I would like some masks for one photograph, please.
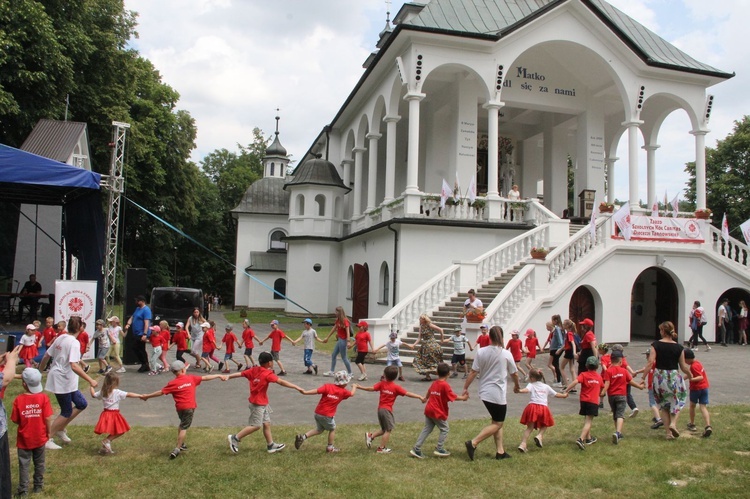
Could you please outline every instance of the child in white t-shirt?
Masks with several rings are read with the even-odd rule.
[[[457,369],[460,364],[464,369],[464,374],[463,379],[467,378],[466,362],[465,358],[466,346],[468,346],[469,350],[473,352],[473,348],[470,342],[466,337],[462,327],[457,325],[454,330],[454,334],[450,337],[443,340],[443,343],[453,343],[453,353],[451,362],[452,370],[451,378],[454,378],[458,376]]]
[[[398,332],[392,331],[389,335],[389,341],[375,349],[373,352],[376,353],[382,349],[387,347],[387,355],[386,360],[387,366],[396,365],[398,368],[398,380],[401,381],[406,381],[405,380],[402,374],[402,362],[400,358],[400,350],[401,346],[411,349],[414,349],[414,344],[409,344],[401,341],[398,337]]]
[[[530,383],[524,388],[519,390],[518,393],[530,393],[530,401],[524,411],[520,420],[521,424],[526,425],[522,440],[518,448],[520,452],[527,453],[527,440],[534,429],[538,429],[538,434],[534,437],[534,441],[537,447],[543,448],[543,437],[547,428],[554,425],[554,420],[548,406],[547,398],[551,395],[557,398],[568,398],[568,393],[559,393],[545,383],[543,374],[540,369],[532,368],[529,372],[529,377]]]
[[[110,347],[110,337],[108,333],[104,328],[104,321],[100,319],[96,321],[95,330],[91,338],[90,343],[91,343],[98,339],[99,341],[98,348],[96,351],[98,363],[100,368],[97,374],[104,374],[112,369],[108,362],[107,357]]]
[[[307,369],[303,374],[318,374],[318,366],[312,362],[312,358],[313,350],[314,352],[315,341],[322,343],[325,342],[318,337],[316,330],[312,328],[312,321],[310,318],[306,318],[303,322],[304,330],[300,337],[303,341],[304,347],[303,360],[304,364]]]
[[[105,454],[114,454],[111,445],[111,441],[121,436],[131,429],[124,417],[120,414],[119,407],[120,401],[126,398],[140,398],[141,394],[126,392],[118,389],[119,383],[119,376],[114,372],[110,370],[105,377],[100,391],[95,391],[93,387],[90,388],[90,393],[93,398],[102,400],[103,404],[103,410],[94,431],[97,435],[105,434],[100,453]]]

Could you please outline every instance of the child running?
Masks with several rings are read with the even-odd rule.
[[[161,330],[162,346],[162,350],[160,358],[160,362],[164,370],[168,366],[167,357],[167,351],[171,348],[172,344],[171,338],[172,338],[169,324],[167,321],[162,320],[159,324]]]
[[[309,438],[328,431],[328,437],[326,451],[328,453],[336,453],[341,452],[339,448],[335,447],[335,435],[336,425],[334,417],[338,406],[342,401],[354,396],[358,387],[354,385],[351,392],[345,388],[351,378],[351,374],[344,370],[334,373],[334,380],[333,384],[325,384],[316,389],[306,390],[300,391],[304,395],[310,395],[321,394],[321,398],[315,410],[314,416],[316,423],[316,429],[295,436],[295,449],[299,449],[304,442]]]
[[[303,322],[304,329],[300,337],[303,341],[304,348],[303,355],[303,360],[304,364],[307,369],[302,373],[309,375],[318,374],[318,366],[312,362],[312,355],[314,350],[315,342],[324,343],[318,336],[316,330],[312,328],[312,321],[310,318],[306,318]]]
[[[395,383],[399,370],[396,366],[387,366],[384,370],[384,374],[385,380],[378,383],[371,387],[366,387],[355,384],[355,388],[371,392],[380,391],[379,403],[377,413],[380,429],[374,433],[366,432],[365,437],[367,449],[371,448],[374,439],[382,436],[381,444],[377,449],[377,454],[385,454],[393,452],[388,446],[389,438],[395,426],[395,419],[393,413],[393,406],[397,396],[405,396],[418,399],[425,402],[422,396],[409,392],[399,385]]]
[[[225,334],[221,341],[225,346],[224,362],[219,365],[220,369],[224,367],[223,373],[229,373],[229,362],[234,363],[238,372],[242,370],[242,364],[233,359],[233,354],[235,351],[235,345],[239,345],[237,338],[233,331],[233,326],[229,324],[225,326]]]
[[[219,370],[223,366],[219,359],[215,357],[214,353],[217,348],[215,333],[215,321],[209,321],[201,324],[201,326],[204,331],[202,344],[201,363],[207,364],[203,371],[209,373],[213,372],[214,366],[210,361],[216,362],[219,366]]]
[[[273,358],[269,352],[262,352],[258,359],[259,365],[251,367],[241,372],[234,373],[228,376],[227,379],[234,379],[242,376],[248,380],[250,389],[249,405],[250,413],[248,425],[237,433],[228,435],[230,450],[234,453],[238,453],[240,441],[245,437],[262,428],[266,443],[267,453],[276,453],[286,448],[284,443],[275,443],[272,438],[270,417],[271,411],[267,394],[268,385],[273,382],[285,387],[294,389],[302,393],[304,390],[298,386],[281,379],[273,372]]]
[[[537,447],[542,448],[543,442],[544,434],[548,428],[554,426],[554,420],[548,406],[548,396],[551,395],[557,398],[568,398],[568,393],[559,393],[545,383],[544,375],[540,369],[531,368],[529,372],[529,378],[530,382],[524,389],[520,389],[517,393],[530,393],[530,401],[524,410],[520,422],[522,425],[526,425],[522,440],[518,448],[520,452],[527,453],[527,441],[529,437],[534,429],[538,430],[538,434],[534,437],[534,441]]]
[[[192,423],[194,412],[197,407],[196,396],[196,388],[204,381],[210,381],[216,379],[227,380],[226,376],[217,374],[213,375],[198,376],[186,374],[186,363],[176,360],[171,364],[170,369],[175,378],[160,390],[140,397],[145,401],[152,398],[164,395],[173,395],[177,413],[180,420],[176,446],[169,455],[170,459],[176,459],[181,452],[187,450],[187,445],[185,444],[186,434]]]
[[[294,346],[296,345],[296,341],[289,338],[285,334],[279,327],[279,323],[278,320],[272,320],[270,324],[272,329],[270,333],[262,340],[258,342],[261,345],[270,338],[272,340],[271,353],[273,359],[277,364],[280,370],[278,374],[280,376],[285,376],[287,374],[280,360],[281,343],[284,338]]]
[[[457,396],[447,381],[451,369],[446,363],[440,362],[437,367],[438,380],[433,382],[422,401],[427,404],[425,408],[425,425],[410,453],[414,457],[421,459],[426,458],[420,449],[436,425],[440,431],[436,448],[433,454],[438,457],[446,457],[451,455],[445,448],[445,443],[449,431],[448,418],[449,412],[448,403],[456,400],[463,401],[468,400],[469,394]]]
[[[643,389],[645,385],[634,380],[631,375],[623,366],[623,353],[619,350],[614,350],[611,355],[611,364],[604,373],[603,379],[604,385],[601,390],[600,395],[607,394],[615,426],[615,431],[612,436],[612,441],[616,446],[623,437],[622,432],[626,402],[628,385]]]
[[[705,370],[700,362],[696,360],[694,351],[688,348],[684,351],[685,361],[690,367],[690,392],[689,396],[690,402],[690,407],[689,411],[690,421],[687,426],[688,431],[695,432],[698,430],[695,424],[695,411],[698,404],[705,423],[705,427],[702,436],[704,438],[710,437],[712,433],[712,429],[710,421],[710,416],[707,407],[709,403],[709,392],[708,394],[709,382]]]
[[[108,334],[104,327],[104,320],[98,319],[95,324],[95,331],[91,338],[91,342],[98,340],[99,342],[97,351],[96,351],[99,368],[98,374],[104,374],[112,369],[107,359],[107,355],[110,348],[110,339]]]
[[[442,343],[453,343],[453,352],[451,362],[452,373],[449,377],[454,378],[458,376],[457,368],[460,365],[464,371],[464,380],[467,376],[466,361],[466,346],[468,346],[470,351],[473,351],[473,347],[465,335],[462,327],[459,325],[454,328],[454,334],[448,338],[444,339]]]
[[[369,351],[374,350],[373,345],[372,338],[368,330],[368,323],[365,321],[359,321],[357,325],[358,331],[353,340],[351,345],[356,345],[357,355],[355,362],[361,373],[361,374],[358,378],[359,381],[363,381],[367,379],[366,369],[364,363],[366,356]]]
[[[398,367],[398,380],[403,382],[405,380],[402,374],[402,370],[403,364],[400,358],[400,348],[402,345],[407,348],[413,349],[414,345],[403,342],[398,338],[398,331],[391,331],[389,335],[389,341],[375,349],[374,352],[376,353],[382,349],[387,347],[386,365],[389,366],[394,365]],[[382,382],[385,378],[381,378]]]
[[[108,337],[109,335],[110,347],[107,356],[108,359],[113,358],[120,367],[114,372],[121,373],[127,372],[122,362],[120,355],[120,347],[122,336],[122,329],[120,325],[120,319],[116,316],[112,316],[107,319],[108,324],[107,331]]]
[[[506,347],[509,351],[513,357],[516,367],[523,377],[523,381],[527,381],[527,373],[521,366],[521,362],[523,354],[523,344],[519,338],[520,334],[518,330],[513,330],[511,333],[511,338],[507,343]]]
[[[27,324],[25,332],[20,338],[19,343],[22,347],[19,356],[23,361],[27,369],[28,368],[34,367],[33,359],[37,356],[38,352],[36,333],[37,329],[34,324]]]
[[[581,450],[585,450],[587,445],[595,444],[598,438],[591,436],[591,429],[593,418],[598,416],[598,409],[599,397],[603,383],[601,376],[596,372],[599,366],[599,362],[595,355],[588,358],[585,365],[587,370],[582,373],[575,379],[569,383],[565,389],[565,393],[570,393],[577,384],[581,383],[580,406],[579,415],[586,417],[584,423],[580,436],[575,442]]]
[[[185,362],[184,355],[191,353],[188,347],[189,333],[184,329],[184,325],[181,321],[176,324],[176,330],[172,338],[173,345],[176,345],[176,360],[180,361]]]
[[[249,367],[256,365],[255,361],[252,356],[254,345],[253,340],[256,336],[253,330],[250,326],[248,319],[243,320],[242,344],[244,347],[244,354],[245,365]]]
[[[148,334],[143,336],[143,341],[148,341],[152,348],[152,352],[149,361],[150,370],[148,374],[149,376],[158,375],[162,371],[163,367],[159,362],[162,350],[162,339],[160,326],[150,326]]]
[[[629,374],[633,377],[635,377],[636,373],[629,365],[627,361],[627,358],[624,353],[624,349],[622,345],[616,343],[611,346],[612,353],[619,351],[622,355],[622,367],[627,370]],[[627,384],[627,390],[626,401],[628,406],[631,410],[629,417],[633,418],[637,416],[639,412],[639,409],[631,393],[631,386],[633,385]]]
[[[525,334],[524,351],[526,354],[526,366],[529,373],[533,368],[532,363],[536,356],[537,350],[539,343],[535,332],[532,328],[528,328]]]
[[[93,398],[102,400],[103,406],[103,410],[93,431],[98,435],[103,435],[101,454],[110,455],[115,453],[111,447],[111,442],[129,431],[130,427],[124,417],[120,414],[119,407],[120,401],[126,398],[142,398],[142,394],[127,392],[118,389],[120,378],[115,372],[111,371],[105,375],[100,391],[96,391],[90,386],[90,393]]]

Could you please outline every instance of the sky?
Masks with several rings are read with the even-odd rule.
[[[156,66],[165,81],[182,95],[177,107],[189,111],[197,123],[198,135],[192,158],[197,162],[215,149],[237,150],[237,144],[249,144],[256,126],[269,138],[274,132],[276,115],[280,116],[280,139],[293,161],[302,157],[323,127],[331,121],[364,71],[362,64],[373,49],[385,24],[386,0],[125,0],[125,8],[138,12],[138,36],[131,45]],[[608,0],[613,5],[698,60],[737,76],[708,90],[715,98],[706,144],[711,147],[732,132],[734,121],[750,113],[749,79],[750,63],[747,36],[747,21],[750,17],[750,0],[732,0]],[[694,159],[694,140],[686,113],[678,109],[667,118],[660,133],[657,157],[656,192],[667,192],[670,199],[684,189],[687,178],[683,164]],[[615,194],[618,199],[628,199],[627,144],[623,138],[620,143],[615,174]],[[639,175],[640,197],[646,201],[646,152],[641,150]],[[392,0],[390,8],[392,18],[404,2]]]

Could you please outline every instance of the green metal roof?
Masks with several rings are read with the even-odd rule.
[[[649,65],[728,78],[734,75],[698,61],[690,56],[603,0],[430,0],[417,15],[403,25],[439,31],[464,33],[471,35],[492,35],[501,37],[541,15],[569,1],[577,1],[581,2]]]

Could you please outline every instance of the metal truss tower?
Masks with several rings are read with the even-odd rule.
[[[107,243],[104,273],[104,292],[103,297],[104,301],[102,311],[104,319],[113,313],[115,299],[118,241],[121,197],[124,190],[124,180],[123,173],[126,131],[130,128],[130,124],[116,121],[112,123],[114,129],[111,167],[109,176],[102,178],[102,185],[109,190],[109,199],[107,223]]]

